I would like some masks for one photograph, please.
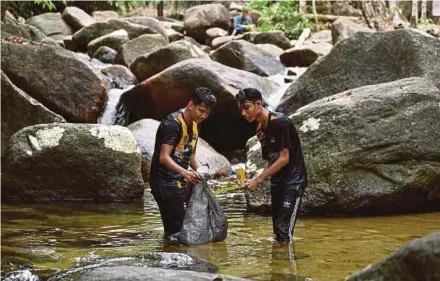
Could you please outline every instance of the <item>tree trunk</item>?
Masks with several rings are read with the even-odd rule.
[[[163,1],[159,1],[159,3],[157,5],[157,15],[158,17],[162,17],[164,16],[163,11],[164,5]]]
[[[304,14],[302,13],[307,13],[307,1],[305,0],[300,0],[300,2],[299,13]]]
[[[427,18],[427,0],[422,0],[421,3],[421,20],[425,22]]]
[[[175,14],[175,16],[178,12],[179,1],[175,0],[177,1],[174,1],[173,6],[173,14]]]
[[[355,22],[360,19],[358,18],[360,17],[348,16],[329,15],[325,14],[316,14],[316,18],[317,20],[325,23],[329,22],[333,22],[338,19],[347,19]],[[315,17],[315,15],[313,14],[309,14],[309,13],[305,15],[307,15],[311,17]]]
[[[418,1],[416,0],[412,0],[412,10],[410,24],[411,22],[411,27],[417,28],[418,18]]]
[[[397,4],[397,0],[389,0],[389,8],[393,13],[396,8]]]
[[[312,8],[315,21],[316,29],[317,32],[319,29],[317,14],[316,7],[316,0],[312,0]]]
[[[362,0],[361,5],[361,11],[366,23],[368,27],[372,29],[374,28],[371,23],[369,16],[367,14],[367,6],[365,2],[365,0]]]
[[[363,0],[361,7],[362,13],[365,19],[368,26],[377,30],[378,31],[384,31],[393,30],[393,18],[387,7],[385,0]]]

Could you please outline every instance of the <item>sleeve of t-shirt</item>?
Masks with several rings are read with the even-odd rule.
[[[291,149],[292,147],[292,143],[290,131],[290,125],[288,120],[282,119],[280,119],[275,121],[275,126],[274,130],[275,134],[275,146],[278,152],[284,149],[286,149],[284,148]]]
[[[174,146],[178,143],[179,139],[178,140],[179,132],[180,128],[178,123],[176,121],[172,120],[166,120],[164,124],[164,129],[163,140],[162,144],[166,144]]]

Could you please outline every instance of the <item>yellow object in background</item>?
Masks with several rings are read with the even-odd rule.
[[[245,182],[244,181],[246,178],[245,172],[244,168],[238,168],[236,171],[237,175],[237,179],[241,181],[241,182]]]

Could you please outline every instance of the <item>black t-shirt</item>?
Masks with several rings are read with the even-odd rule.
[[[300,185],[304,189],[307,185],[307,175],[304,161],[300,142],[297,131],[292,122],[281,113],[274,112],[270,112],[268,124],[264,130],[257,130],[257,135],[262,147],[263,158],[273,164],[279,157],[281,151],[286,148],[289,150],[289,163],[278,172],[271,177],[271,182],[272,186],[280,186],[282,187],[294,185]]]
[[[164,197],[169,195],[183,192],[182,188],[178,188],[176,185],[176,181],[184,182],[184,178],[180,175],[171,171],[159,162],[162,144],[167,144],[175,147],[179,142],[182,135],[182,127],[177,119],[181,111],[173,112],[161,121],[156,134],[154,154],[153,154],[150,171],[150,184],[152,191],[159,195]],[[193,133],[192,126],[187,126],[187,132],[189,140],[191,141],[193,137]],[[184,169],[188,169],[189,163],[185,162],[180,164]],[[174,153],[173,149],[172,153]]]

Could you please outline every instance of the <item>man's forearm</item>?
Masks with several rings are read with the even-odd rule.
[[[257,180],[260,182],[262,182],[268,178],[272,176],[278,172],[288,163],[288,159],[279,158],[277,161],[275,161],[271,166],[269,162],[263,171],[258,177],[257,175]]]
[[[263,170],[260,174],[260,175],[266,172],[264,171],[268,171],[267,170],[271,165],[272,164],[268,161],[263,169]]]

